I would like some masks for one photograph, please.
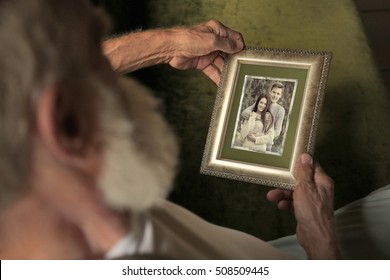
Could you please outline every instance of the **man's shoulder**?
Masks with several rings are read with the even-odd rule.
[[[279,112],[283,112],[285,111],[284,107],[277,103],[272,103],[270,106],[270,110],[272,111]]]
[[[163,255],[167,255],[173,258],[190,259],[225,259],[229,258],[240,259],[287,259],[292,257],[283,254],[274,248],[267,243],[245,233],[212,224],[197,215],[178,205],[167,201],[162,201],[151,211],[152,219],[155,223],[155,232],[159,244],[163,244],[167,250]]]

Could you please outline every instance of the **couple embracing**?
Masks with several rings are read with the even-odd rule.
[[[268,94],[262,95],[259,96],[254,104],[245,109],[241,114],[242,120],[239,130],[236,135],[235,143],[252,151],[260,152],[271,151],[274,139],[280,135],[285,114],[285,110],[278,102],[282,96],[284,88],[283,84],[279,82],[275,82],[271,87]]]

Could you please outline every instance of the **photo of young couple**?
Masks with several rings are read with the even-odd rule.
[[[291,110],[295,92],[297,85],[297,80],[290,80],[252,76],[246,75],[242,91],[240,106],[237,117],[234,135],[232,141],[232,148],[255,152],[279,155],[283,155],[284,141],[287,133],[289,116]]]

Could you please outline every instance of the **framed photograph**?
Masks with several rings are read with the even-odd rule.
[[[209,175],[255,183],[278,188],[293,189],[295,183],[294,170],[297,157],[304,152],[313,154],[315,136],[331,58],[331,53],[281,49],[259,48],[247,48],[239,53],[227,56],[214,107],[201,166],[201,173]]]

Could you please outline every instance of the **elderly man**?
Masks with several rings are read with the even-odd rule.
[[[218,82],[223,61],[218,52],[235,53],[244,47],[242,36],[215,20],[195,26],[137,33],[107,41],[103,44],[104,52],[110,59],[110,63],[102,53],[101,40],[105,26],[104,17],[83,0],[40,0],[30,1],[1,1],[0,5],[0,73],[0,156],[0,259],[71,259],[141,257],[193,259],[260,258],[278,259],[290,257],[265,242],[243,233],[209,224],[182,208],[164,200],[174,177],[178,147],[173,133],[156,110],[157,104],[146,89],[135,82],[118,78],[110,66],[122,73],[160,63],[167,63],[179,69],[195,68],[201,70],[214,81]],[[338,258],[339,254],[334,234],[332,208],[333,183],[307,154],[300,160],[297,171],[298,183],[294,202],[298,223],[298,235],[311,258]],[[322,205],[324,211],[317,213],[309,210]],[[316,194],[316,190],[327,195],[327,199]],[[320,224],[320,230],[312,230]]]

